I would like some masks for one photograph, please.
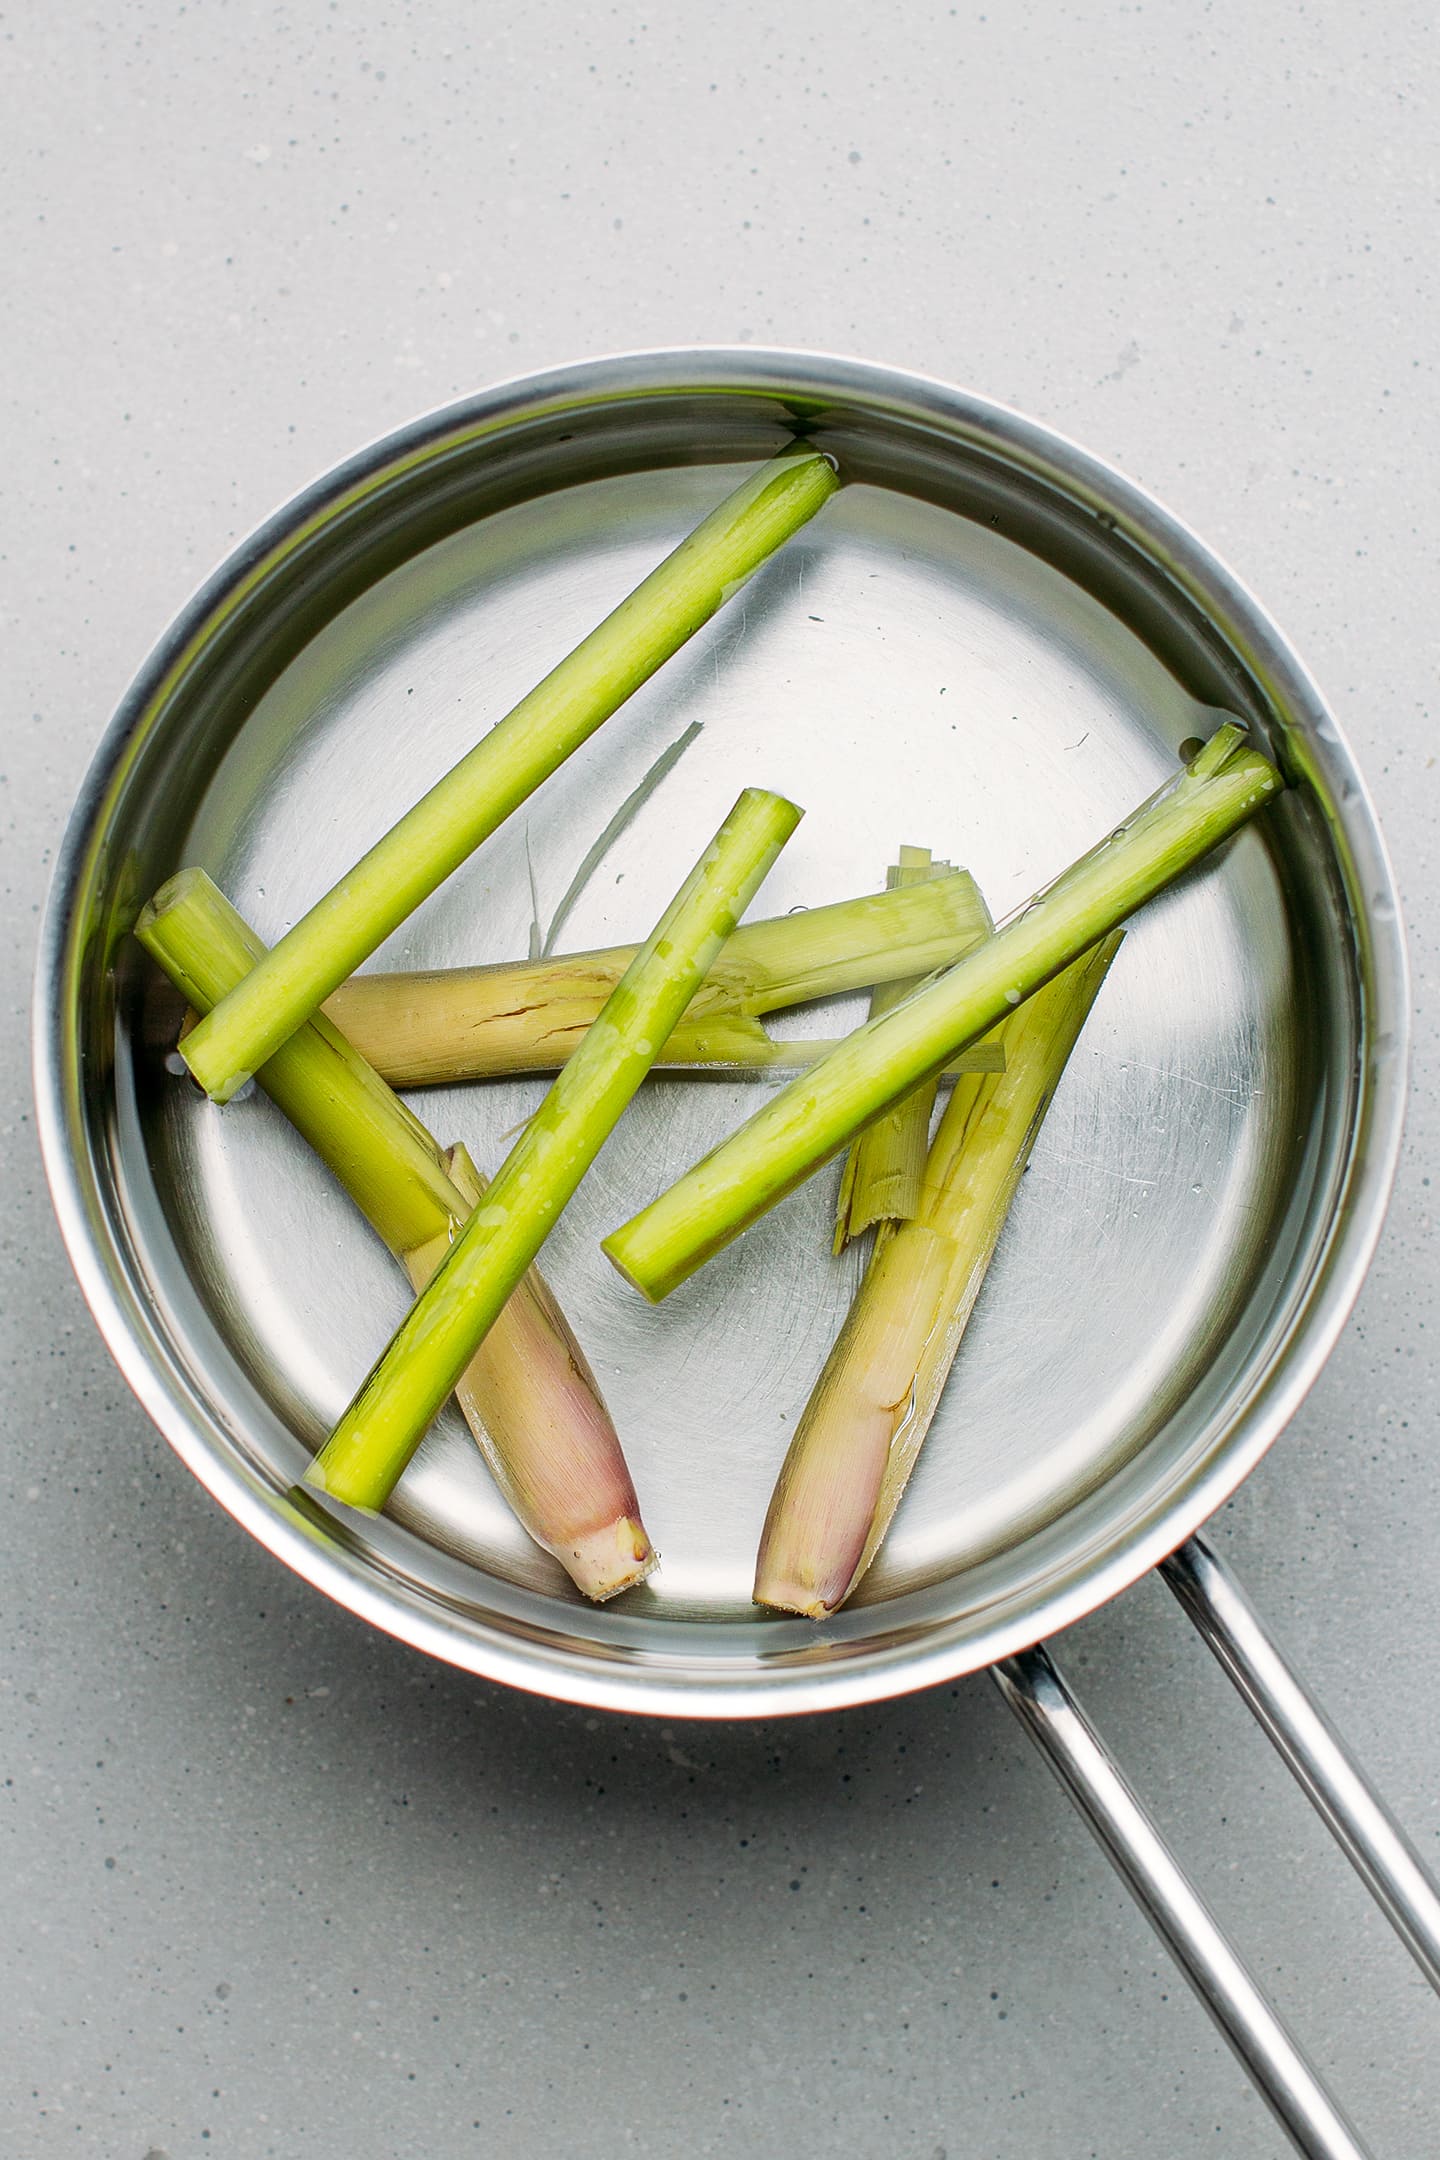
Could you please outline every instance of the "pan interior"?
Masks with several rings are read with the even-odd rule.
[[[1358,1029],[1333,864],[1315,810],[1297,793],[1135,922],[1054,1102],[915,1478],[862,1596],[825,1632],[757,1614],[749,1599],[757,1532],[784,1448],[857,1282],[857,1259],[829,1257],[834,1165],[656,1310],[607,1267],[597,1241],[751,1111],[768,1082],[657,1077],[630,1109],[545,1250],[544,1266],[602,1381],[664,1562],[649,1586],[596,1613],[509,1518],[453,1410],[426,1439],[385,1521],[342,1520],[307,1504],[308,1534],[453,1620],[602,1659],[742,1670],[856,1653],[1023,1600],[1202,1463],[1284,1323],[1330,1203]],[[1096,519],[982,448],[861,411],[841,411],[816,429],[858,478],[396,935],[375,965],[432,967],[523,956],[598,832],[664,746],[691,720],[704,729],[584,890],[561,943],[572,949],[642,936],[743,785],[779,788],[808,812],[751,913],[777,914],[876,888],[902,841],[970,866],[999,918],[1171,773],[1178,746],[1235,710],[1265,722],[1253,685],[1172,587]],[[107,920],[183,861],[200,861],[271,941],[424,789],[596,622],[784,431],[778,417],[719,397],[687,413],[681,464],[658,404],[639,420],[596,404],[559,440],[445,445],[307,540],[154,699],[90,903]],[[112,1081],[95,1139],[133,1282],[217,1435],[276,1509],[405,1309],[402,1279],[340,1193],[263,1096],[216,1111],[165,1066],[170,999],[122,941],[115,1002],[86,1007]],[[525,1079],[411,1097],[432,1131],[492,1168],[545,1084]],[[853,1000],[781,1024],[833,1035],[864,1016]]]

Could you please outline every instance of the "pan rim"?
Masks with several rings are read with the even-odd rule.
[[[34,1057],[37,1126],[53,1203],[83,1293],[128,1385],[184,1462],[239,1523],[290,1567],[351,1611],[430,1655],[508,1685],[592,1707],[660,1715],[732,1718],[797,1714],[885,1699],[973,1672],[1074,1622],[1134,1582],[1223,1505],[1290,1420],[1324,1365],[1351,1311],[1378,1241],[1399,1159],[1409,1044],[1408,967],[1393,875],[1365,785],[1316,685],[1250,590],[1176,516],[1106,463],[1011,408],[929,377],[817,351],[691,346],[612,355],[509,380],[406,423],[324,474],[266,519],[200,586],[146,659],[101,739],[67,824],[42,922],[35,978]],[[104,835],[104,813],[147,707],[219,607],[305,524],[327,515],[376,473],[463,429],[493,428],[585,398],[674,393],[850,397],[869,407],[945,424],[1090,501],[1145,547],[1252,667],[1261,667],[1305,736],[1338,808],[1368,942],[1362,1045],[1388,1040],[1388,1055],[1364,1060],[1347,1163],[1321,1251],[1260,1379],[1198,1469],[1118,1531],[1106,1551],[977,1636],[955,1618],[916,1641],[886,1641],[822,1663],[687,1667],[580,1652],[539,1631],[529,1638],[448,1609],[344,1547],[319,1545],[301,1516],[247,1470],[111,1267],[103,1208],[66,1094],[81,891]]]

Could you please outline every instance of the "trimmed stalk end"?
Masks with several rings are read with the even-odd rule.
[[[218,1079],[210,1076],[211,1069],[207,1061],[192,1054],[191,1046],[197,1029],[177,1043],[178,1052],[186,1064],[192,1076],[213,1102],[220,1106],[227,1105],[253,1075],[247,1071],[228,1074]]]
[[[207,873],[194,865],[182,869],[165,881],[142,907],[134,925],[134,935],[149,949],[148,940],[157,922],[177,908],[186,908],[192,901],[197,891],[211,885]]]
[[[800,1584],[768,1583],[762,1592],[758,1582],[753,1594],[754,1601],[767,1609],[791,1614],[819,1622],[830,1618],[838,1608],[838,1603],[828,1603],[823,1594]]]
[[[557,1553],[577,1587],[595,1603],[604,1603],[647,1579],[658,1564],[658,1557],[641,1522],[636,1518],[625,1516],[566,1545],[562,1553]]]
[[[601,1240],[601,1250],[623,1279],[650,1303],[658,1305],[676,1284],[652,1276],[649,1280],[634,1271],[623,1256],[624,1250],[623,1232],[629,1225],[622,1225]]]
[[[378,1499],[363,1497],[357,1492],[344,1489],[345,1481],[343,1477],[336,1481],[327,1472],[323,1452],[316,1454],[307,1467],[300,1482],[303,1487],[366,1515],[377,1516],[382,1512],[386,1495]]]

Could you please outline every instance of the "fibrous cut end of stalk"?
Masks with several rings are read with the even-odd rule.
[[[640,1521],[625,1517],[576,1541],[558,1555],[573,1579],[595,1603],[603,1603],[646,1580],[658,1565],[658,1558]]]

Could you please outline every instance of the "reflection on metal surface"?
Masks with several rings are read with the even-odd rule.
[[[1185,531],[1116,476],[1042,430],[959,392],[850,363],[749,353],[642,356],[491,392],[376,447],[272,521],[194,602],[129,694],[77,805],[47,920],[37,994],[39,1119],[58,1210],[88,1297],[131,1383],[190,1465],[257,1536],[337,1598],[429,1650],[529,1688],[667,1714],[800,1710],[883,1695],[983,1665],[1090,1609],[1172,1548],[1233,1488],[1293,1410],[1342,1324],[1377,1233],[1397,1145],[1406,1027],[1403,956],[1386,862],[1357,776],[1310,684],[1262,614]],[[199,859],[271,939],[797,420],[855,476],[849,488],[390,940],[378,964],[434,966],[523,954],[530,915],[527,849],[545,908],[559,901],[586,836],[687,720],[706,728],[576,905],[567,943],[639,936],[740,784],[773,786],[806,805],[806,823],[757,904],[767,914],[873,887],[902,839],[968,864],[1000,916],[1154,786],[1219,709],[1247,717],[1298,784],[1263,821],[1137,920],[1056,1101],[916,1479],[863,1597],[824,1628],[760,1617],[748,1603],[754,1547],[777,1462],[850,1294],[851,1266],[827,1255],[833,1172],[802,1192],[657,1311],[643,1306],[600,1259],[595,1242],[739,1119],[761,1081],[660,1079],[631,1110],[546,1249],[546,1264],[614,1408],[664,1566],[650,1585],[600,1612],[583,1609],[503,1510],[457,1420],[441,1419],[380,1523],[295,1510],[293,1479],[404,1308],[400,1277],[277,1114],[259,1097],[218,1113],[163,1067],[174,1011],[122,933],[139,900],[183,860]],[[426,1122],[488,1167],[544,1083],[524,1080],[427,1096]],[[803,1023],[834,1034],[851,1008]]]

